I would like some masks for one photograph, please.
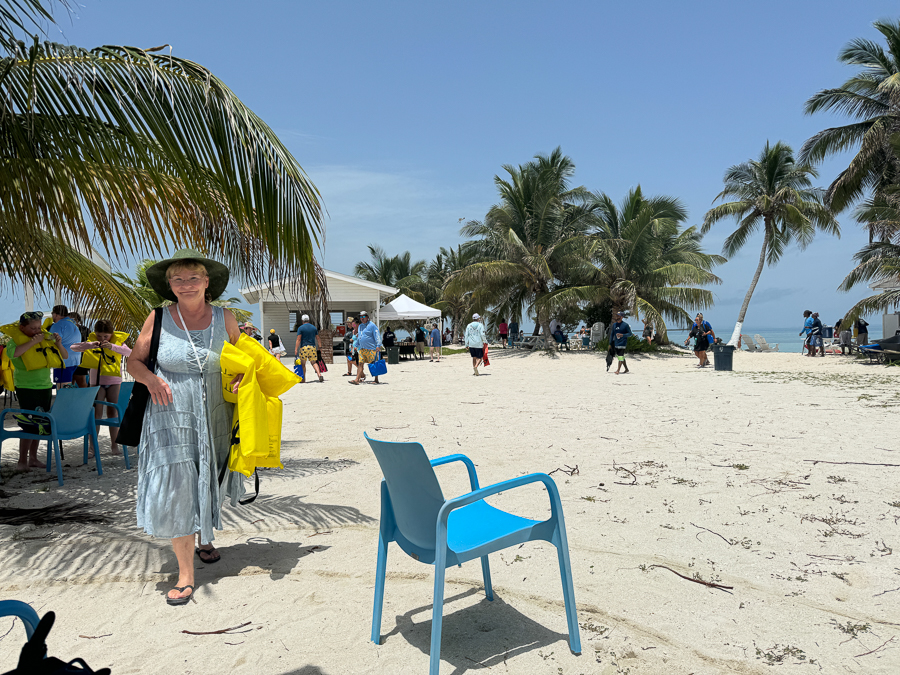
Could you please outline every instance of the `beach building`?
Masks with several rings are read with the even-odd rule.
[[[882,336],[886,338],[893,336],[900,328],[900,312],[886,312],[883,316],[883,331]],[[869,285],[870,289],[881,292],[892,291],[900,291],[900,278],[881,280],[876,283]]]
[[[323,270],[327,286],[327,304],[331,328],[331,335],[322,334],[323,356],[326,363],[331,363],[332,349],[326,348],[326,342],[336,348],[341,348],[345,321],[348,316],[357,316],[363,310],[380,326],[380,309],[385,299],[398,293],[399,289],[328,270]],[[321,311],[314,308],[312,302],[297,297],[292,291],[292,285],[289,280],[282,280],[239,290],[246,302],[256,305],[259,318],[258,328],[263,336],[268,335],[270,329],[274,329],[285,342],[290,354],[296,339],[296,331],[302,315],[308,314],[312,322],[320,327],[325,323]]]

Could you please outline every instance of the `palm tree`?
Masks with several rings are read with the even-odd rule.
[[[900,281],[900,244],[889,242],[874,242],[865,247],[854,256],[858,264],[843,281],[839,289],[845,292],[862,283],[887,280]],[[842,322],[848,324],[861,316],[877,312],[887,312],[900,306],[900,290],[890,289],[859,301],[851,308]]]
[[[372,244],[368,246],[371,262],[359,261],[354,267],[354,275],[365,280],[389,286],[393,286],[404,292],[414,292],[423,297],[416,287],[422,283],[426,267],[425,261],[421,260],[413,262],[409,251],[389,257],[380,246]]]
[[[106,46],[90,50],[43,41],[34,35],[27,43],[16,40],[12,32],[51,16],[39,0],[3,0],[0,6],[0,46],[6,54],[0,60],[0,197],[0,276],[22,284],[61,287],[74,303],[108,308],[111,319],[120,308],[122,290],[83,255],[71,255],[65,264],[56,253],[64,249],[78,254],[96,248],[112,261],[167,252],[170,247],[192,247],[226,263],[237,276],[251,283],[278,276],[297,278],[299,286],[318,290],[319,278],[312,252],[322,235],[322,209],[318,192],[295,159],[268,126],[204,66],[152,49]]]
[[[842,63],[862,68],[839,88],[822,90],[806,101],[805,112],[810,115],[822,111],[842,113],[854,119],[853,123],[823,130],[805,142],[799,156],[801,164],[815,164],[830,155],[858,148],[848,167],[839,174],[825,194],[825,203],[837,214],[869,190],[878,197],[885,188],[900,182],[900,157],[891,141],[897,139],[900,132],[900,21],[876,21],[873,25],[884,37],[887,49],[872,41],[860,38],[852,41],[843,48],[838,57]],[[870,241],[875,233],[870,230]]]
[[[787,145],[779,142],[772,146],[767,142],[758,159],[749,161],[730,167],[724,175],[725,188],[715,197],[714,202],[724,198],[735,198],[706,212],[702,229],[704,235],[714,224],[725,218],[736,218],[739,227],[727,237],[723,245],[723,253],[729,258],[733,257],[762,224],[763,240],[758,265],[740,310],[729,344],[736,345],[749,303],[765,265],[776,265],[787,246],[795,241],[802,251],[811,243],[817,230],[840,237],[840,227],[833,214],[823,203],[822,189],[813,187],[810,178],[819,176],[814,168],[807,164],[795,162],[792,149]]]
[[[136,265],[134,278],[120,272],[114,272],[113,275],[134,297],[138,298],[141,304],[141,309],[136,315],[132,317],[136,325],[140,326],[152,308],[170,305],[172,303],[158,294],[149,283],[146,273],[147,269],[159,261],[146,258]],[[243,323],[252,319],[252,312],[232,306],[240,302],[240,298],[232,297],[232,298],[212,300],[211,305],[230,309],[239,323]]]
[[[492,308],[495,314],[520,320],[525,312],[536,314],[536,332],[540,326],[548,337],[551,312],[555,307],[552,295],[559,285],[559,278],[570,265],[573,255],[579,252],[590,222],[590,208],[586,205],[589,194],[583,187],[571,188],[569,182],[574,173],[574,163],[557,148],[549,156],[537,155],[534,160],[518,167],[504,166],[508,179],[495,176],[494,180],[500,195],[500,203],[491,208],[483,221],[470,221],[460,230],[464,236],[477,238],[467,244],[482,260],[453,273],[445,290],[453,295],[472,291],[472,309],[483,311]]]
[[[680,230],[688,214],[679,200],[666,196],[645,197],[640,186],[629,192],[618,207],[605,192],[593,195],[593,212],[595,219],[590,239],[586,240],[582,254],[574,259],[568,271],[568,283],[554,294],[557,302],[581,303],[586,302],[611,303],[613,317],[619,310],[629,310],[636,316],[652,321],[663,341],[667,335],[666,319],[686,323],[691,318],[687,311],[702,309],[712,304],[712,292],[692,286],[721,283],[711,271],[713,267],[726,261],[723,257],[704,253],[701,246],[702,237],[695,227]]]
[[[426,275],[426,281],[431,288],[437,289],[438,299],[428,303],[442,312],[442,316],[450,318],[453,336],[460,329],[465,318],[472,313],[473,293],[468,290],[448,290],[448,283],[454,274],[481,260],[476,252],[471,246],[458,245],[456,249],[441,247],[438,254],[429,266]]]

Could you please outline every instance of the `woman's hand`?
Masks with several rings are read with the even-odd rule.
[[[99,347],[105,349],[111,349],[113,345],[109,342],[101,342],[103,343],[98,343]]]
[[[58,333],[53,333],[55,344],[57,347],[61,346],[61,335]],[[43,340],[43,336],[40,332],[36,337],[39,338],[38,341],[39,342]]]
[[[165,406],[173,402],[173,397],[170,389],[167,383],[157,376],[153,375],[153,382],[147,385],[148,390],[154,403]]]
[[[231,380],[230,385],[232,393],[237,393],[240,385],[244,377],[244,373],[239,373]]]

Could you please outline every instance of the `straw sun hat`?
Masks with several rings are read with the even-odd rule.
[[[205,257],[193,249],[183,249],[177,252],[169,259],[161,260],[146,270],[147,279],[152,288],[162,297],[173,302],[177,302],[177,297],[172,291],[166,278],[167,269],[174,263],[189,262],[199,262],[206,268],[209,278],[209,284],[208,291],[210,299],[214,300],[223,294],[226,289],[229,278],[229,270],[225,265]]]

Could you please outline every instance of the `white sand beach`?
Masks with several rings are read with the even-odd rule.
[[[484,600],[478,562],[448,570],[441,673],[629,674],[786,673],[900,673],[900,445],[897,440],[900,370],[837,357],[811,359],[795,354],[736,354],[734,373],[695,369],[693,356],[629,357],[630,375],[606,374],[602,354],[572,352],[553,356],[491,350],[492,364],[476,379],[466,355],[391,366],[382,386],[349,387],[338,363],[324,382],[299,385],[285,396],[284,471],[264,471],[258,502],[227,514],[228,528],[216,536],[223,560],[211,566],[198,563],[196,603],[170,608],[162,596],[176,581],[176,563],[168,542],[145,537],[134,525],[136,473],[106,454],[102,478],[89,466],[66,466],[64,487],[44,472],[10,475],[18,454],[10,441],[2,449],[2,509],[79,505],[72,522],[0,527],[0,598],[22,600],[58,616],[48,644],[51,656],[84,658],[93,668],[111,667],[113,673],[262,673],[302,675],[427,672],[433,570],[390,547],[381,646],[369,641],[378,526],[380,470],[363,437],[420,441],[431,458],[461,452],[475,460],[482,486],[530,472],[554,472],[565,510],[584,651],[570,653],[555,551],[550,544],[532,543],[491,556],[495,601]],[[534,486],[502,494],[491,503],[523,515],[543,518],[549,509],[543,490]],[[25,630],[0,618],[0,672],[14,668]],[[437,468],[446,496],[469,491],[462,464]],[[729,592],[694,583],[656,565],[732,588]],[[69,442],[69,465],[80,461],[80,446]],[[226,634],[185,634],[236,628]]]

